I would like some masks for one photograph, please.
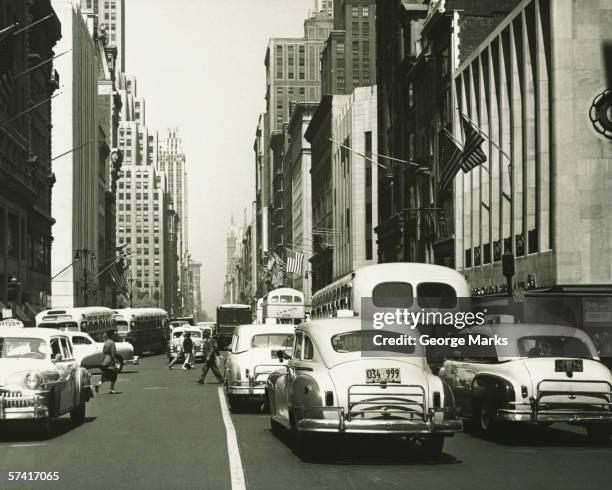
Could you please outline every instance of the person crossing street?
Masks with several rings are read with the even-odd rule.
[[[203,355],[204,363],[202,367],[202,373],[196,383],[203,384],[209,370],[212,370],[219,383],[224,383],[224,378],[216,364],[217,357],[220,355],[216,341],[211,336],[209,332],[205,332],[204,337],[205,343],[203,349]]]

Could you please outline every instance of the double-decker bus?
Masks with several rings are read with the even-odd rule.
[[[57,329],[65,331],[78,331],[88,333],[95,341],[104,341],[106,331],[110,329],[115,329],[116,325],[113,315],[113,310],[105,307],[94,306],[90,307],[70,308],[62,308],[43,310],[35,316],[36,327]]]
[[[302,292],[292,288],[278,288],[267,293],[262,299],[262,323],[291,324],[298,324],[305,320],[305,313],[304,296]]]
[[[133,345],[135,355],[140,355],[144,352],[148,351],[156,353],[164,353],[166,349],[168,337],[168,316],[165,310],[157,308],[126,308],[113,311],[117,327],[118,334]]]
[[[226,350],[230,343],[236,326],[252,323],[252,310],[251,306],[243,304],[222,304],[217,306],[216,313],[216,329],[217,341],[219,349]]]
[[[458,298],[471,298],[471,292],[465,278],[453,269],[437,265],[420,263],[385,263],[363,267],[316,291],[312,299],[311,318],[321,318],[338,316],[342,311],[357,316],[361,314],[362,298],[371,298],[374,306],[385,308],[409,308],[415,305],[422,308],[455,308],[458,304]]]

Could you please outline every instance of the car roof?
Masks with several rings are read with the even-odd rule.
[[[295,325],[281,324],[244,324],[236,327],[236,334],[239,335],[251,335],[251,336],[259,334],[293,334],[295,330]]]
[[[499,323],[497,324],[486,324],[478,326],[468,327],[461,330],[457,330],[458,334],[465,333],[477,333],[485,335],[501,335],[512,340],[516,340],[522,337],[551,335],[556,336],[572,336],[589,339],[589,336],[582,330],[578,328],[564,325],[525,323]]]
[[[0,337],[34,338],[46,340],[52,337],[59,336],[68,337],[67,333],[60,330],[48,328],[24,328],[2,327],[0,330]]]

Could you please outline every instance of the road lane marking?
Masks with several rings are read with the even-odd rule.
[[[167,390],[168,388],[169,387],[158,386],[156,387],[145,387],[144,390]]]
[[[230,416],[229,409],[225,397],[223,387],[219,385],[218,390],[222,416],[226,431],[227,444],[230,469],[232,490],[246,490],[246,486],[243,468],[240,455],[236,432]]]
[[[16,448],[35,447],[39,447],[48,445],[48,443],[25,443],[21,444],[11,444],[10,447]]]

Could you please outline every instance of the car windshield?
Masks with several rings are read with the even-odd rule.
[[[40,339],[24,338],[0,337],[0,358],[20,358],[41,359],[45,359],[48,355],[49,350],[46,341]]]
[[[260,334],[256,335],[252,338],[251,347],[254,348],[260,348],[285,349],[290,348],[293,344],[293,334]]]
[[[415,346],[405,345],[377,345],[383,342],[383,338],[397,338],[398,334],[393,332],[385,332],[381,330],[360,330],[356,331],[343,333],[332,336],[331,340],[332,346],[335,351],[340,353],[363,352],[399,352],[403,354],[413,354],[415,351]]]
[[[116,325],[118,333],[119,332],[128,332],[129,330],[129,326],[127,321],[116,321]]]
[[[543,357],[557,357],[580,358],[588,359],[592,357],[588,347],[579,338],[568,336],[530,336],[519,338],[517,344],[520,357],[536,358]]]

